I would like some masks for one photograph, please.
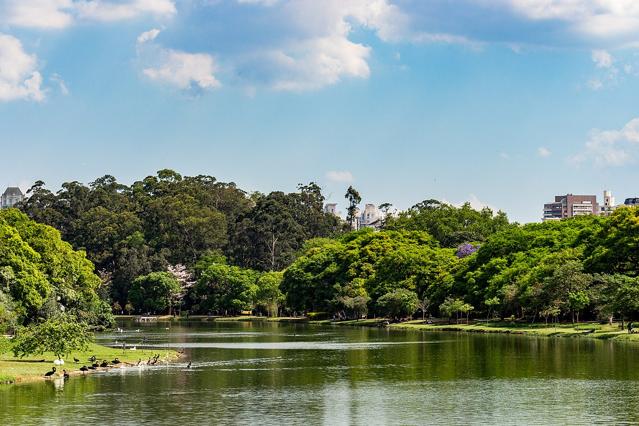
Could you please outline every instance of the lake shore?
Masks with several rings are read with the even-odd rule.
[[[311,325],[325,325],[363,327],[386,327],[392,329],[415,330],[430,332],[453,332],[509,334],[548,337],[574,337],[591,338],[603,340],[628,341],[639,342],[639,333],[629,333],[625,330],[621,330],[620,323],[604,324],[597,322],[582,322],[574,324],[568,323],[547,324],[543,323],[519,323],[507,321],[488,321],[465,323],[455,323],[439,322],[430,324],[423,320],[413,320],[396,323],[388,323],[388,319],[382,318],[337,321],[331,320],[311,320],[306,317],[268,317],[246,316],[237,316],[233,317],[219,317],[199,318],[204,320],[225,322],[239,321],[296,322],[307,323]]]
[[[56,366],[56,372],[51,378],[62,378],[63,374],[62,370],[66,369],[70,376],[89,374],[116,368],[134,368],[140,359],[144,362],[159,353],[158,363],[167,363],[174,362],[181,357],[177,351],[163,349],[125,350],[118,348],[113,348],[94,343],[93,342],[85,352],[74,351],[63,358],[64,365]],[[55,356],[51,353],[20,358],[13,357],[9,352],[0,356],[0,385],[15,384],[49,380],[50,378],[45,378],[44,374],[52,369]],[[83,365],[90,366],[89,357],[95,356],[99,364],[106,359],[109,363],[117,357],[121,362],[117,365],[83,372],[79,370]],[[74,358],[80,359],[78,363],[74,363]]]

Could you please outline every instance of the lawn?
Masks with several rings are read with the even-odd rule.
[[[157,354],[161,354],[158,362],[167,362],[177,359],[180,355],[175,351],[167,351],[166,349],[124,350],[120,348],[112,348],[93,343],[91,343],[87,351],[79,352],[73,352],[63,358],[65,365],[56,367],[61,377],[63,368],[71,374],[81,374],[79,368],[84,365],[90,366],[89,356],[95,355],[99,363],[103,360],[111,361],[117,358],[122,362],[121,366],[136,365],[139,359],[145,361]],[[0,354],[0,384],[24,382],[42,379],[47,371],[51,370],[55,356],[51,353],[26,357],[22,359],[13,357],[11,353]],[[79,359],[79,363],[74,363],[74,358]]]

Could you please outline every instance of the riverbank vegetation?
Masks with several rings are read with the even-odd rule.
[[[132,313],[237,315],[243,313],[270,315],[307,315],[313,318],[355,319],[367,316],[397,319],[441,317],[457,323],[470,320],[499,318],[529,323],[571,322],[636,318],[639,311],[639,214],[636,208],[620,207],[611,217],[577,217],[569,220],[521,225],[509,222],[504,213],[450,205],[429,199],[398,215],[384,218],[381,230],[348,231],[349,224],[323,211],[324,196],[317,184],[300,185],[295,193],[252,194],[208,176],[184,177],[168,169],[127,186],[106,175],[86,186],[76,182],[66,183],[55,195],[38,181],[20,208],[33,219],[56,227],[76,250],[83,250],[96,266],[102,283],[94,286],[115,313]],[[352,217],[362,196],[351,186],[346,195]]]

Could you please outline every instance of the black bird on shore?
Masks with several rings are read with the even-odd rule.
[[[100,367],[104,368],[107,367],[108,367],[108,362],[105,360],[104,359],[100,365]]]
[[[190,360],[187,366],[187,369],[190,369],[192,364],[192,363]]]
[[[74,357],[73,359],[76,364],[79,363],[80,360]]]
[[[122,363],[121,362],[119,359],[119,358],[116,357],[115,359],[110,362],[115,365]]]
[[[63,379],[65,380],[69,379],[70,376],[66,370],[63,370]]]
[[[81,371],[84,373],[88,371],[89,369],[90,368],[85,365],[84,365],[80,368],[80,372]]]
[[[46,377],[50,377],[54,375],[56,371],[56,367],[52,367],[52,370],[47,372],[46,372],[44,376]]]
[[[90,362],[95,362],[97,359],[95,355],[92,355],[89,359]]]

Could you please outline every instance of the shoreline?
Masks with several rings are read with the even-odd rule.
[[[142,360],[141,366],[146,367],[144,361],[160,353],[158,363],[169,364],[181,358],[181,354],[174,350],[158,349],[151,349],[125,350],[92,343],[87,351],[79,352],[72,352],[63,358],[66,364],[56,367],[56,372],[49,378],[45,377],[43,373],[52,370],[54,357],[51,353],[26,357],[22,359],[16,358],[9,353],[0,355],[0,385],[13,385],[38,382],[55,381],[63,378],[63,370],[67,370],[68,376],[80,376],[117,369],[138,368],[138,360]],[[121,363],[83,372],[78,369],[86,364],[87,368],[92,363],[87,359],[94,354],[98,362],[105,359],[109,362],[117,357]],[[74,357],[82,361],[77,363],[73,362]]]

